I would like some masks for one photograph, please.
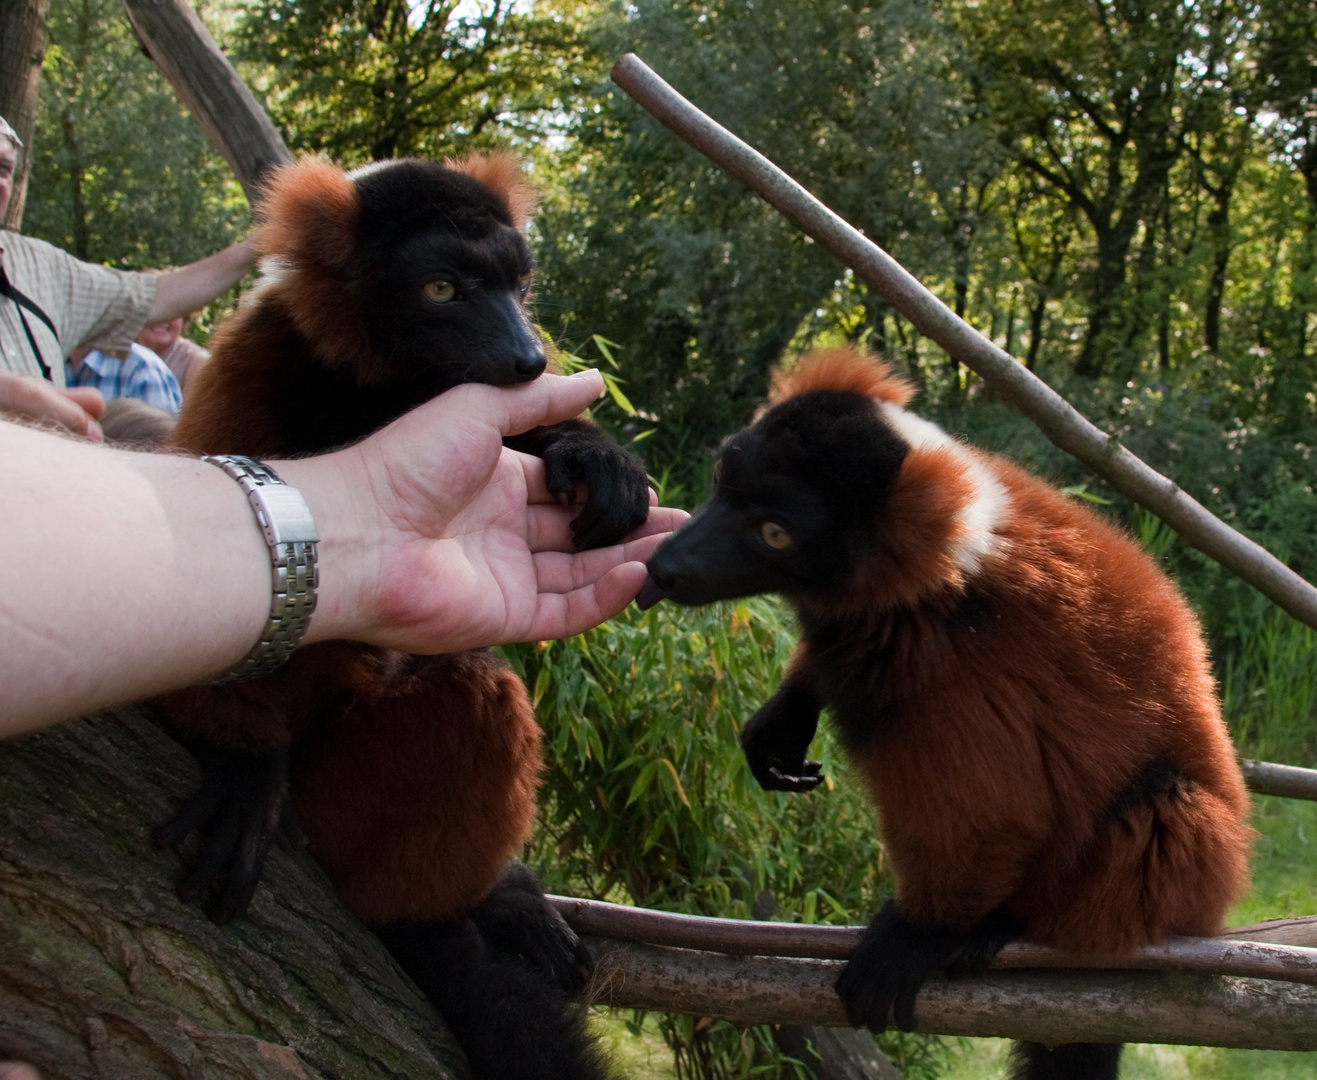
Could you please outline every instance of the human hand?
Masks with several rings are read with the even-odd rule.
[[[27,1064],[18,1062],[0,1062],[0,1080],[40,1080],[39,1074],[33,1067]]]
[[[103,434],[97,421],[105,410],[105,400],[100,391],[90,387],[59,388],[43,378],[0,371],[0,411],[22,419],[51,423],[95,442],[103,442]]]
[[[320,600],[306,640],[352,638],[416,653],[439,653],[509,642],[563,637],[584,631],[621,611],[638,591],[646,576],[643,563],[662,539],[687,516],[681,511],[654,507],[646,523],[622,544],[574,554],[570,522],[578,510],[561,504],[546,490],[543,461],[504,448],[502,437],[575,416],[603,391],[597,371],[568,377],[547,375],[516,389],[467,384],[448,391],[355,446],[330,456],[276,464],[281,477],[302,489],[320,531]]]

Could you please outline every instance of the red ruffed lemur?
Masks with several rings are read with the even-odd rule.
[[[777,379],[770,408],[721,447],[711,501],[653,554],[642,604],[666,597],[686,606],[768,592],[784,595],[797,613],[801,639],[780,688],[747,723],[740,739],[753,774],[766,790],[809,791],[819,783],[819,763],[804,760],[822,707],[830,709],[844,746],[877,807],[880,832],[895,875],[896,895],[874,917],[836,984],[852,1025],[915,1029],[917,992],[929,973],[983,971],[1003,944],[1018,938],[1081,953],[1118,954],[1177,934],[1212,935],[1247,880],[1248,798],[1220,713],[1201,631],[1175,587],[1131,539],[1088,509],[999,457],[970,448],[905,409],[913,390],[879,362],[848,350],[824,350]],[[1075,1044],[1051,1048],[1028,1042],[1016,1044],[1016,1078],[1092,1080],[1117,1076],[1121,1045]]]
[[[257,680],[191,688],[156,700],[162,720],[197,754],[204,775],[198,795],[156,835],[159,843],[176,843],[197,828],[206,834],[197,863],[179,889],[185,900],[210,895],[212,917],[225,922],[246,910],[276,835],[302,836],[351,911],[372,929],[443,1014],[480,1080],[576,1080],[604,1075],[602,1063],[569,999],[589,975],[589,955],[549,905],[534,874],[510,860],[530,835],[540,768],[539,733],[525,687],[504,662],[485,651],[418,657],[346,641],[300,648],[283,667]],[[190,392],[169,445],[194,452],[283,457],[321,451],[355,441],[456,384],[511,385],[535,379],[546,367],[546,349],[526,309],[535,264],[521,230],[535,201],[513,158],[490,154],[451,163],[399,159],[346,173],[321,160],[306,160],[276,171],[259,206],[263,280],[212,341],[212,359]],[[613,543],[642,523],[649,510],[643,466],[587,421],[573,420],[508,440],[510,446],[544,457],[548,488],[570,502],[578,481],[588,491],[572,532],[580,549]]]

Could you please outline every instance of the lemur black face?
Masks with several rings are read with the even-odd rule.
[[[715,471],[716,487],[713,499],[655,553],[648,566],[652,583],[661,593],[679,604],[693,605],[769,592],[797,597],[842,586],[853,571],[856,553],[868,539],[908,447],[879,416],[873,401],[852,393],[816,392],[793,397],[769,410],[759,422],[726,440]]]
[[[458,384],[474,382],[508,386],[534,379],[545,370],[547,359],[543,343],[527,314],[527,301],[534,270],[533,256],[500,199],[472,178],[429,162],[409,161],[366,172],[356,181],[363,200],[361,277],[367,314],[367,332],[378,356],[393,366],[399,378],[416,382],[419,394],[428,397]]]

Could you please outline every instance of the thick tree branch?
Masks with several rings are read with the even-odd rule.
[[[769,161],[690,104],[635,56],[627,54],[613,68],[612,79],[653,116],[765,200],[847,266],[924,334],[970,368],[1034,422],[1054,444],[1084,462],[1126,496],[1157,514],[1187,542],[1222,564],[1298,619],[1317,628],[1317,590],[1253,541],[1238,533],[1092,423],[1019,362],[960,319],[896,261],[825,206]]]
[[[1073,1042],[1150,1042],[1294,1050],[1317,1050],[1317,988],[1270,980],[1146,972],[999,971],[975,978],[931,979],[920,992],[916,1012],[920,1031],[951,1035],[1008,1037],[1054,1044]],[[842,961],[755,956],[745,957],[587,938],[597,964],[592,996],[611,1006],[676,1011],[746,1024],[776,1023],[846,1026],[843,1009],[833,987]]]
[[[31,1061],[45,1077],[78,1080],[115,1076],[146,1080],[182,1080],[219,1075],[258,1080],[328,1077],[431,1080],[464,1074],[464,1064],[433,1009],[396,967],[375,937],[350,918],[309,856],[277,851],[247,919],[219,928],[173,894],[183,863],[175,852],[153,850],[148,835],[195,784],[197,771],[191,757],[136,709],[122,709],[0,744],[0,1058]]]

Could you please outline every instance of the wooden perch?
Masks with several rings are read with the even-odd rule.
[[[291,154],[270,118],[227,59],[187,0],[123,0],[127,16],[140,41],[214,146],[229,164],[252,205],[257,204],[261,179],[270,166],[293,160]]]
[[[920,1031],[936,1034],[1019,1038],[1054,1044],[1070,1042],[1152,1042],[1264,1049],[1317,1050],[1317,988],[1270,980],[1138,971],[1112,972],[998,971],[974,978],[930,979],[919,994],[916,1011]],[[748,1025],[768,1023],[846,1026],[843,1008],[832,987],[842,967],[841,961],[760,956],[744,957],[587,937],[597,965],[591,996],[611,1006],[681,1012]]]
[[[579,934],[639,943],[730,954],[843,960],[850,956],[864,928],[784,923],[702,917],[565,897],[553,897],[556,908]],[[1241,976],[1317,985],[1317,949],[1268,942],[1264,927],[1256,927],[1254,940],[1240,940],[1234,930],[1219,938],[1179,938],[1123,956],[1079,956],[1027,943],[1008,944],[997,956],[993,969],[1083,969],[1136,970]],[[1313,944],[1317,945],[1317,925],[1312,925]]]
[[[1317,770],[1253,760],[1242,760],[1240,764],[1248,787],[1254,792],[1261,794],[1317,801]]]
[[[917,999],[920,1030],[940,1034],[1021,1038],[1052,1044],[1075,1041],[1134,1041],[1295,1050],[1317,1050],[1317,950],[1230,939],[1179,939],[1126,958],[1078,958],[1036,946],[1012,945],[1003,950],[995,970],[979,977],[929,980]],[[598,964],[591,998],[612,1006],[683,1012],[746,1024],[847,1025],[833,985],[862,928],[807,926],[678,915],[555,896],[556,907],[589,944]],[[1299,935],[1317,945],[1316,918],[1245,928],[1239,932],[1285,935],[1299,925]],[[1054,970],[1061,967],[1089,969],[1082,972]]]
[[[766,201],[838,259],[928,337],[970,368],[1035,423],[1054,444],[1081,460],[1129,498],[1153,511],[1185,540],[1243,578],[1297,619],[1317,628],[1317,589],[1255,543],[1221,521],[1167,478],[1158,473],[1085,418],[1028,369],[957,316],[894,259],[825,206],[775,165],[692,105],[633,54],[621,57],[612,71],[613,81],[664,125]]]

